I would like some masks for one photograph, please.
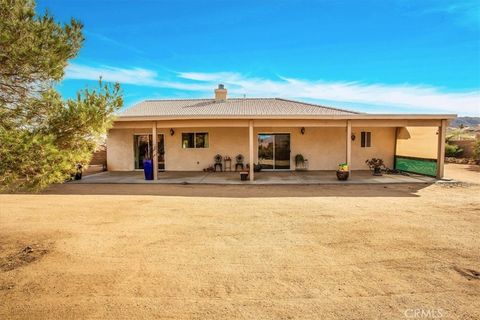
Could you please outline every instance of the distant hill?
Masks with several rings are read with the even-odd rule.
[[[480,125],[480,117],[458,117],[450,122],[450,127],[459,127],[463,124],[464,127],[476,127]]]

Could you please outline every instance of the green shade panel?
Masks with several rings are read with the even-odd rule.
[[[432,176],[436,176],[437,170],[437,164],[436,160],[430,159],[415,158],[409,157],[395,156],[395,168],[398,170],[425,175]]]

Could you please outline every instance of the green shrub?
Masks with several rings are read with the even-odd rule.
[[[474,146],[473,151],[474,157],[476,160],[480,160],[480,138],[478,138],[475,143]]]
[[[445,156],[450,157],[456,157],[460,155],[463,151],[458,145],[455,145],[447,143],[446,145],[445,143]]]

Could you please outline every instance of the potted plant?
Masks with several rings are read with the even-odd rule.
[[[254,164],[256,163],[253,164],[254,172],[259,172],[263,169],[262,168],[261,164]],[[248,170],[250,169],[250,165],[248,162],[245,167],[247,171]]]
[[[337,179],[341,181],[345,181],[348,180],[349,176],[349,171],[348,164],[346,163],[342,163],[338,165],[340,166],[336,172]]]
[[[373,159],[368,159],[364,162],[368,165],[374,176],[381,176],[382,174],[382,169],[385,169],[384,161],[382,159],[376,158],[371,158]]]

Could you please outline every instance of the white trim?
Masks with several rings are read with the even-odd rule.
[[[154,115],[126,116],[118,115],[115,121],[137,121],[146,120],[150,121],[157,120],[191,120],[214,119],[221,119],[225,120],[234,119],[274,119],[278,120],[291,119],[305,119],[344,120],[354,120],[358,119],[365,120],[397,120],[401,119],[408,120],[445,120],[457,118],[457,114],[353,114],[351,115],[204,115],[200,116],[194,115],[174,115],[170,116]]]

